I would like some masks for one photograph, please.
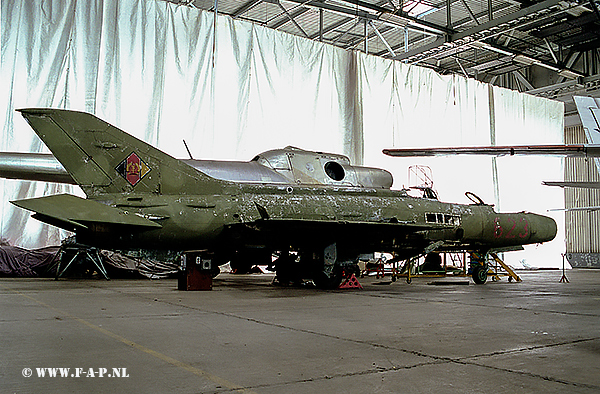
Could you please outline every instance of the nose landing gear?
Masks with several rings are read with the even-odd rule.
[[[487,262],[487,252],[471,252],[471,256],[470,269],[473,281],[477,284],[482,284],[486,283],[489,269],[489,266]]]

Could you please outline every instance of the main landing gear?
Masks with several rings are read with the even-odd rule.
[[[359,273],[358,265],[353,261],[339,261],[338,257],[336,244],[334,243],[317,252],[309,250],[300,250],[299,255],[292,254],[286,251],[282,253],[274,263],[276,275],[276,282],[281,285],[301,285],[303,279],[309,279],[313,281],[316,287],[323,289],[333,289],[338,288],[344,279],[350,275]]]

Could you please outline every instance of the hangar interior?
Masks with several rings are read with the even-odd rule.
[[[571,98],[574,94],[599,96],[598,1],[452,0],[185,0],[43,0],[0,2],[0,151],[48,152],[15,108],[52,107],[90,112],[177,158],[189,158],[182,139],[196,158],[249,161],[262,151],[290,146],[347,155],[354,164],[384,168],[393,173],[395,189],[411,185],[406,168],[415,164],[430,166],[441,201],[466,202],[464,192],[471,191],[501,211],[528,210],[553,217],[561,231],[552,243],[515,253],[510,265],[560,267],[563,252],[585,254],[592,262],[600,244],[597,212],[557,212],[547,209],[600,204],[597,193],[541,186],[542,180],[599,180],[593,160],[547,157],[394,158],[382,155],[382,149],[397,147],[578,143],[586,141]],[[491,281],[482,287],[456,277],[446,281],[415,280],[410,285],[369,276],[360,280],[364,288],[322,290],[301,286],[273,286],[272,275],[217,275],[214,291],[177,291],[177,280],[96,280],[0,277],[0,392],[343,393],[600,393],[600,270],[581,269],[568,272],[569,284],[557,270],[525,270],[522,282]],[[59,243],[66,234],[37,221],[7,201],[62,193],[83,194],[71,185],[0,179],[0,235],[12,244],[32,248]]]
[[[78,109],[96,114],[179,158],[187,155],[180,140],[186,139],[196,157],[248,160],[260,151],[291,145],[346,154],[355,163],[387,168],[394,174],[396,188],[406,183],[406,168],[415,161],[383,158],[380,149],[397,146],[430,146],[562,143],[577,119],[571,97],[576,94],[598,95],[598,5],[596,1],[556,1],[530,2],[508,1],[296,1],[106,1],[84,6],[75,1],[55,0],[29,11],[22,3],[3,4],[3,133],[2,150],[38,152],[45,149],[14,113],[14,108],[38,106]],[[564,206],[564,191],[538,186],[541,180],[562,178],[563,165],[555,158],[497,160],[474,158],[451,166],[439,158],[419,162],[432,167],[443,199],[456,202],[470,188],[502,210],[518,209],[542,212]],[[31,220],[27,213],[5,205],[2,214],[3,237],[28,248],[56,243],[64,234]],[[599,238],[591,229],[584,238],[576,234],[584,215],[593,224],[595,212],[567,213],[567,230],[542,253],[536,251],[537,259],[560,264],[560,253],[566,252],[598,253]],[[1,194],[4,200],[74,190],[68,185],[6,182]],[[566,191],[568,204],[581,204],[586,197],[596,206],[594,191]],[[563,212],[552,215],[562,223]],[[522,167],[535,169],[525,174]]]

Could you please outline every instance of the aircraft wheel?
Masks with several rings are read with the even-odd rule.
[[[299,275],[299,269],[298,265],[293,257],[288,255],[282,255],[274,262],[277,281],[282,285],[286,286],[292,284],[300,284],[302,281]]]
[[[328,277],[324,273],[320,273],[315,276],[313,280],[316,286],[321,289],[334,289],[340,286],[343,279],[342,275],[333,273]]]
[[[338,287],[341,283],[343,279],[343,273],[341,269],[338,265],[334,265],[332,272],[328,275],[323,270],[319,270],[314,273],[313,280],[315,284],[318,288],[325,289],[334,289]]]
[[[486,266],[478,265],[472,269],[472,275],[473,281],[477,284],[484,284],[487,280],[487,275],[488,267]]]

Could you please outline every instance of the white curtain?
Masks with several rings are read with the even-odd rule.
[[[491,120],[488,87],[476,81],[455,76],[440,76],[430,70],[345,50],[219,15],[215,30],[213,13],[155,0],[41,0],[34,3],[22,1],[2,2],[0,94],[1,151],[41,152],[46,149],[14,109],[25,107],[58,107],[90,112],[178,158],[187,156],[182,140],[186,140],[195,158],[248,160],[261,151],[292,145],[306,149],[344,153],[355,163],[386,168],[394,172],[396,189],[407,183],[405,170],[409,164],[426,163],[432,167],[437,188],[444,201],[464,202],[463,191],[472,190],[488,201],[494,201],[491,160],[487,158],[420,160],[393,159],[381,155],[382,148],[406,146],[436,146],[490,144],[490,124],[494,124],[498,143],[524,142],[553,143],[562,141],[562,104],[494,87],[495,116]],[[13,207],[7,201],[61,192],[80,192],[72,187],[34,182],[4,180],[1,184],[1,235],[17,246],[34,247],[57,243],[64,234],[30,219],[28,213]],[[503,161],[498,165],[502,209],[526,209],[542,213],[546,206],[562,207],[562,194],[544,190],[546,205],[519,205],[520,195],[539,194],[527,188],[515,191]],[[559,178],[561,169],[546,176],[540,168],[538,180]],[[561,237],[553,243],[562,251],[564,242]],[[551,166],[543,163],[544,169],[561,164],[554,158]],[[531,168],[531,177],[539,170]]]

